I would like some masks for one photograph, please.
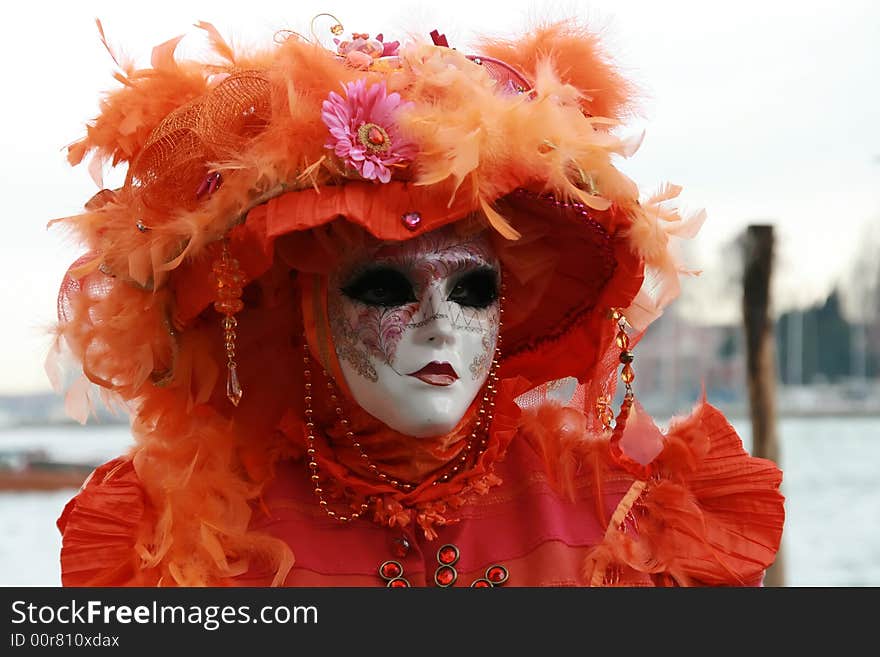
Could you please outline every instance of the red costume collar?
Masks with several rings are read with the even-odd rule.
[[[486,438],[485,446],[477,450],[462,468],[444,480],[452,465],[466,448],[478,411],[480,399],[476,400],[457,427],[448,434],[434,438],[413,438],[390,429],[351,402],[346,402],[343,412],[348,425],[343,424],[335,406],[331,406],[325,383],[319,375],[315,381],[314,393],[316,458],[322,478],[321,486],[329,502],[345,514],[365,501],[370,505],[366,517],[384,525],[404,527],[415,521],[430,540],[435,534],[433,527],[455,522],[454,511],[475,495],[484,494],[502,481],[494,473],[494,464],[502,459],[519,426],[520,410],[514,399],[529,388],[529,383],[521,378],[500,381],[495,399],[495,412],[488,433],[476,433]],[[308,450],[306,424],[296,411],[290,410],[278,427],[303,454]],[[370,470],[346,433],[350,430],[379,470],[415,485],[412,490],[404,491],[380,479]],[[303,477],[311,476],[305,468]]]

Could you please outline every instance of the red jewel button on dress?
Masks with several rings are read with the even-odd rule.
[[[436,555],[437,566],[434,572],[434,582],[436,586],[443,588],[451,587],[458,581],[458,572],[455,566],[458,562],[460,557],[460,550],[453,544],[444,544],[437,550]],[[388,588],[402,588],[411,586],[410,582],[404,577],[404,568],[400,562],[393,560],[387,560],[379,566],[378,572]],[[484,576],[471,581],[470,587],[477,588],[490,588],[502,585],[508,580],[509,576],[508,570],[500,564],[493,564],[486,569]],[[401,535],[392,540],[392,547],[403,551],[398,558],[403,558],[412,545],[406,537]]]
[[[488,568],[485,575],[486,579],[490,581],[494,585],[500,585],[507,581],[509,574],[505,567],[498,565],[493,565]]]
[[[435,573],[435,582],[438,586],[446,588],[452,586],[455,582],[457,578],[457,572],[453,567],[444,565],[438,568]]]
[[[435,571],[434,578],[436,585],[442,587],[449,587],[453,585],[457,579],[458,575],[457,570],[453,567],[458,561],[460,554],[458,548],[452,544],[445,544],[439,548],[436,554],[436,558],[439,565]]]
[[[388,560],[379,565],[378,572],[381,578],[386,581],[386,587],[391,588],[402,588],[411,586],[409,581],[403,576],[404,572],[403,565],[394,560]]]
[[[451,544],[447,544],[438,549],[437,555],[437,559],[440,564],[451,566],[458,562],[459,556],[459,551],[457,547]]]
[[[380,574],[384,579],[389,580],[396,578],[402,575],[403,570],[402,566],[398,562],[389,560],[383,563],[380,567]]]

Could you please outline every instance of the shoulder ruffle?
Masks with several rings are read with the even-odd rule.
[[[151,586],[156,584],[156,579],[149,570],[142,569],[141,559],[136,550],[138,535],[145,523],[150,523],[151,511],[131,460],[127,458],[117,458],[97,468],[87,479],[79,493],[68,502],[56,524],[62,535],[61,564],[61,578],[63,586]]]
[[[664,436],[639,406],[634,407],[628,425],[621,444],[630,446],[632,459],[619,453],[615,460],[636,477],[629,494],[624,497],[609,524],[603,542],[592,550],[585,563],[585,577],[594,584],[625,583],[636,573],[649,574],[657,585],[745,586],[759,584],[767,567],[774,562],[781,539],[784,521],[784,497],[779,490],[783,474],[774,462],[747,454],[737,433],[719,410],[702,401],[690,416],[674,422]],[[641,444],[657,456],[643,466],[633,454]],[[659,444],[659,453],[650,446]],[[615,454],[612,443],[609,455]]]

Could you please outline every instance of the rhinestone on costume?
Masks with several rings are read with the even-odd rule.
[[[407,229],[411,231],[415,231],[419,226],[421,222],[422,218],[419,212],[408,212],[402,216],[402,221],[404,225]]]
[[[492,582],[487,579],[483,578],[478,578],[473,581],[470,586],[474,588],[490,588],[494,586]]]
[[[385,143],[386,137],[384,133],[381,129],[376,126],[372,126],[367,133],[367,138],[370,143],[375,145],[380,146]]]
[[[393,555],[401,559],[406,557],[411,547],[411,544],[406,536],[399,536],[391,540],[391,548]]]
[[[509,576],[508,570],[504,566],[498,565],[493,565],[486,569],[485,578],[495,586],[503,584],[508,580]]]
[[[411,586],[408,580],[402,577],[396,577],[396,578],[389,580],[387,584],[387,588],[407,588]]]
[[[243,396],[243,390],[237,372],[237,368],[234,364],[229,366],[226,389],[227,398],[236,406],[239,404]]]
[[[358,129],[357,134],[359,143],[371,153],[379,153],[388,151],[391,146],[391,141],[389,135],[383,127],[373,123],[364,123]]]
[[[200,199],[206,196],[209,196],[219,189],[223,183],[222,175],[218,172],[210,172],[200,184],[196,191],[196,198]]]
[[[390,581],[401,577],[403,573],[403,566],[398,562],[393,560],[389,560],[382,563],[379,567],[379,575],[387,581]]]
[[[441,565],[452,566],[457,563],[460,555],[458,548],[452,544],[447,544],[439,547],[437,554],[437,560]]]
[[[450,587],[454,584],[457,579],[457,572],[455,568],[445,565],[441,565],[435,572],[434,579],[437,586],[445,588]]]

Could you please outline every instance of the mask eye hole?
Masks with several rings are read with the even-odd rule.
[[[448,299],[464,307],[481,308],[486,308],[496,301],[498,297],[498,275],[494,270],[487,268],[481,268],[464,274],[457,280],[450,293]]]
[[[408,279],[400,272],[394,269],[382,267],[368,270],[359,274],[350,282],[342,287],[341,291],[346,297],[370,306],[389,307],[399,306],[416,301],[414,290]]]

